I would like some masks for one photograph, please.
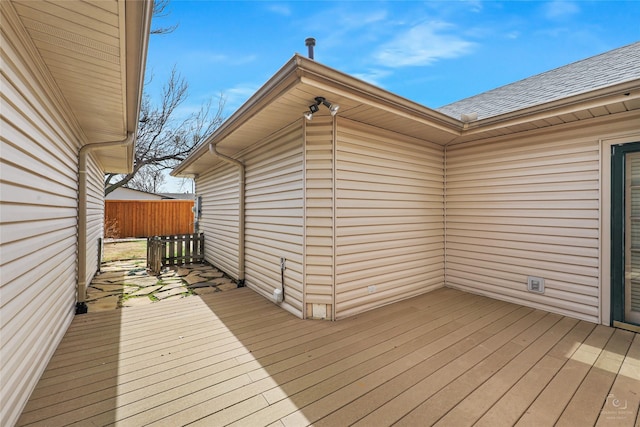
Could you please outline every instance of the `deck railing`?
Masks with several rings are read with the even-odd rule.
[[[156,274],[159,274],[164,266],[196,263],[204,261],[204,233],[198,234],[189,234],[166,236],[155,236],[147,239],[147,267]]]

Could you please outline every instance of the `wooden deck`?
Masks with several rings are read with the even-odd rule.
[[[421,426],[434,424],[455,426],[548,425],[584,426],[589,425],[633,426],[639,424],[640,388],[640,335],[445,288],[338,322],[300,321],[244,287],[238,290],[140,307],[76,316],[19,420],[19,425],[198,425],[291,426],[396,425]]]

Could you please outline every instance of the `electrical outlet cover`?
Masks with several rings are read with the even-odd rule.
[[[545,287],[545,282],[544,278],[537,277],[533,276],[529,276],[527,279],[527,288],[529,292],[540,293],[544,293]]]

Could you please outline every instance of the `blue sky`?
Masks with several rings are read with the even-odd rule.
[[[640,40],[640,1],[323,1],[197,1],[171,0],[167,17],[154,20],[153,27],[179,24],[172,34],[151,36],[147,62],[147,92],[156,96],[174,65],[189,84],[189,99],[183,106],[184,111],[195,111],[208,99],[223,95],[226,100],[224,115],[229,116],[297,52],[306,55],[305,38],[316,38],[315,60],[419,103],[433,108]]]

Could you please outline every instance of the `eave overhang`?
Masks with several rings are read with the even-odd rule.
[[[321,96],[340,106],[339,117],[383,128],[443,145],[459,135],[460,121],[340,72],[296,54],[244,104],[235,112],[202,144],[198,147],[171,173],[175,176],[196,176],[217,162],[208,153],[209,143],[215,144],[222,154],[232,156],[294,122],[305,120],[302,115],[314,101],[314,97]],[[328,114],[324,111],[317,114]]]
[[[46,90],[56,106],[66,117],[74,136],[81,146],[91,144],[125,140],[129,134],[137,132],[137,127],[153,5],[152,0],[121,0],[106,2],[88,2],[77,0],[61,2],[52,2],[21,0],[2,1],[3,16],[24,38],[28,52],[34,64],[41,72]],[[94,155],[105,172],[124,173],[133,169],[134,145],[128,146],[115,146],[95,151]]]
[[[468,123],[464,123],[459,137],[449,143],[450,145],[497,136],[506,135],[525,131],[544,128],[566,123],[571,123],[599,117],[604,117],[640,109],[640,79],[635,79],[610,86],[541,104],[508,113],[487,118]]]
[[[296,54],[263,86],[172,172],[173,176],[195,177],[210,168],[218,162],[208,154],[208,144],[214,144],[221,153],[233,157],[243,150],[296,121],[304,121],[303,114],[316,97],[320,96],[340,105],[339,117],[385,129],[444,146],[537,129],[640,109],[640,80],[634,80],[496,116],[466,123],[401,97]],[[328,114],[322,108],[320,114]]]

